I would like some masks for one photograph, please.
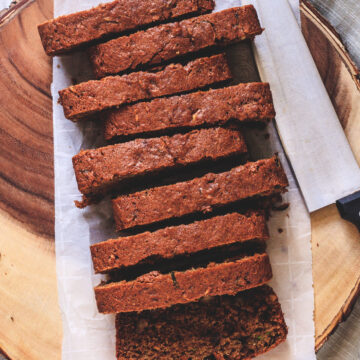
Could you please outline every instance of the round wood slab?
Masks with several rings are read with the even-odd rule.
[[[0,187],[0,307],[0,349],[13,360],[61,359],[61,319],[57,301],[54,244],[54,203],[52,123],[52,110],[50,88],[52,75],[51,62],[42,49],[36,26],[53,15],[53,0],[22,0],[9,11],[0,16],[0,109],[0,144],[1,148]],[[320,211],[312,216],[315,302],[316,346],[320,347],[334,328],[346,315],[358,293],[360,274],[359,262],[360,246],[359,235],[353,226],[340,220],[334,206]],[[307,12],[303,5],[304,33],[317,30],[318,38],[309,44],[320,70],[331,67],[331,71],[322,74],[354,150],[360,160],[360,144],[355,141],[360,135],[360,124],[355,121],[359,114],[360,94],[354,90],[354,80],[339,48],[341,43],[328,39],[329,34]],[[314,44],[322,49],[318,59]],[[320,65],[327,57],[331,63]]]
[[[360,289],[360,235],[355,226],[341,219],[334,204],[311,215],[312,230],[313,275],[315,299],[316,349],[320,348],[339,323],[346,318],[359,295]],[[325,85],[347,136],[358,163],[360,164],[360,89],[359,72],[355,65],[350,58],[337,33],[325,19],[307,1],[303,1],[300,8],[301,14],[302,30]]]
[[[0,18],[0,145],[0,289],[0,348],[11,359],[60,359],[62,332],[60,313],[58,306],[54,245],[54,192],[53,167],[52,106],[50,88],[52,77],[51,62],[42,49],[36,26],[52,16],[52,1],[39,1],[34,2],[30,1],[21,1],[9,11],[2,14]]]

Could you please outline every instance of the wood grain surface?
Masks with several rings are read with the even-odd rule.
[[[52,16],[52,1],[21,1],[9,11],[2,14],[0,20],[0,152],[0,297],[0,348],[12,359],[60,359],[61,343],[61,321],[58,306],[55,267],[54,240],[54,202],[52,116],[50,85],[52,77],[51,60],[43,53],[36,28],[37,24]]]
[[[0,16],[0,86],[1,92],[0,135],[1,157],[0,178],[0,280],[0,347],[12,360],[61,359],[61,320],[57,302],[54,245],[54,206],[52,118],[50,87],[51,79],[51,63],[44,53],[36,29],[37,24],[52,16],[52,0],[22,0],[10,11]],[[358,234],[351,225],[341,221],[333,206],[315,214],[312,219],[313,233],[313,249],[316,314],[316,346],[320,347],[337,324],[348,312],[358,292],[359,282],[359,266],[356,260],[360,254]],[[354,151],[360,160],[360,145],[356,140],[359,136],[358,94],[354,89],[357,85],[347,57],[338,41],[329,39],[329,35],[307,11],[303,5],[303,29],[324,80]],[[242,57],[240,69],[248,74],[257,74],[256,69],[249,69],[250,60]],[[250,75],[243,77],[249,80]]]
[[[1,196],[0,207],[10,215],[25,224],[34,232],[52,238],[54,234],[54,212],[53,155],[52,132],[52,109],[50,87],[52,74],[50,60],[42,52],[36,31],[36,23],[43,20],[50,15],[48,2],[36,2],[25,7],[29,2],[23,1],[0,19],[0,67],[1,71],[0,88],[1,97],[0,102],[2,110],[0,116],[0,157],[2,165],[0,171],[0,192]],[[11,21],[11,15],[16,17]]]
[[[355,226],[342,220],[339,215],[334,205],[318,211],[312,215],[312,236],[313,270],[315,301],[316,349],[320,348],[339,323],[346,318],[359,295],[360,289],[360,235]],[[334,29],[315,9],[309,2],[303,1],[300,8],[301,14],[302,30],[325,85],[347,136],[358,163],[360,164],[360,101],[360,92],[359,71],[349,56],[340,38]]]

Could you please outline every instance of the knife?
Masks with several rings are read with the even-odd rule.
[[[247,0],[242,3],[252,4],[256,7],[260,21],[265,30],[262,35],[257,37],[254,41],[254,53],[260,76],[262,80],[270,83],[276,112],[276,127],[286,154],[291,164],[309,212],[314,212],[335,202],[342,218],[351,222],[357,226],[360,232],[360,170],[315,64],[295,17],[287,0]]]

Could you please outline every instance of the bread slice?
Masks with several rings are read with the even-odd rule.
[[[110,108],[148,99],[186,92],[229,80],[232,78],[230,70],[228,66],[225,54],[219,54],[211,57],[201,58],[191,61],[185,65],[179,64],[171,64],[167,66],[162,70],[157,72],[138,72],[120,76],[111,76],[98,80],[93,80],[69,87],[63,90],[59,91],[59,101],[63,106],[65,117],[74,121],[93,114]]]
[[[111,35],[137,29],[144,26],[169,20],[178,18],[187,15],[195,15],[208,12],[214,9],[214,0],[174,0],[170,1],[158,0],[143,0],[139,1],[119,0],[114,1],[100,5],[91,9],[59,17],[48,21],[38,26],[39,32],[43,46],[47,54],[52,56],[69,52],[84,46],[96,40],[100,40]]]
[[[227,157],[246,153],[247,149],[243,135],[237,130],[218,128],[197,130],[184,134],[177,134],[171,137],[165,136],[159,138],[139,139],[96,149],[86,150],[73,157],[73,164],[78,186],[80,192],[86,195],[104,192],[120,182],[131,178],[161,171],[177,168],[207,160],[218,160]]]
[[[153,311],[136,312],[118,314],[116,318],[116,352],[117,360],[137,359],[158,360],[181,360],[185,359],[198,360],[212,359],[223,360],[244,360],[253,358],[274,348],[285,340],[287,336],[287,328],[277,296],[269,286],[265,285],[260,287],[242,292],[234,296],[226,296],[207,298],[200,302],[183,305],[177,305],[170,308]]]
[[[113,282],[95,287],[95,295],[99,312],[106,313],[115,313],[147,310],[167,307],[177,304],[196,301],[205,296],[211,296],[227,294],[234,295],[240,291],[259,286],[269,281],[273,277],[270,262],[267,253],[263,253],[250,256],[241,257],[220,262],[211,262],[202,267],[195,268],[183,271],[173,271],[164,274],[157,271],[153,271],[129,281]]]
[[[230,204],[240,200],[256,196],[265,196],[285,192],[288,185],[287,178],[278,158],[275,156],[271,158],[248,163],[234,168],[230,171],[217,174],[210,173],[200,178],[165,186],[157,187],[127,195],[120,196],[112,201],[115,221],[118,230],[145,225],[198,212],[210,212],[215,207]]]
[[[152,232],[146,232],[131,236],[116,238],[90,246],[94,268],[96,273],[104,273],[115,270],[146,263],[150,263],[155,260],[160,261],[180,256],[187,256],[191,254],[224,246],[239,243],[247,243],[256,239],[263,240],[267,240],[269,236],[264,213],[257,211],[251,211],[246,214],[232,213],[184,225],[175,226],[169,227]]]
[[[266,122],[271,120],[275,117],[275,113],[269,83],[242,83],[234,86],[206,91],[201,91],[189,94],[157,99],[147,102],[124,106],[118,109],[109,110],[103,117],[104,125],[104,136],[106,140],[119,136],[146,134],[174,129],[191,128],[204,125],[211,126],[224,124],[233,118],[240,122]]]
[[[131,70],[135,70],[141,67],[160,64],[190,53],[216,46],[222,46],[247,39],[253,39],[255,35],[261,34],[262,31],[255,8],[251,5],[237,7],[210,14],[173,23],[161,25],[126,36],[117,38],[90,48],[90,58],[95,76],[99,78],[109,75]]]

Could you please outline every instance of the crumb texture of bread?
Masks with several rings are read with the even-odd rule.
[[[118,314],[116,318],[116,352],[117,360],[137,359],[158,360],[201,360],[210,359],[243,360],[251,359],[272,349],[284,342],[287,336],[287,330],[280,304],[274,292],[269,286],[265,285],[260,287],[242,292],[234,296],[226,296],[207,298],[199,302],[183,305],[177,305],[172,308],[154,311],[135,312]]]
[[[110,108],[143,100],[195,90],[214,84],[230,80],[232,77],[225,54],[220,54],[209,57],[199,58],[190,62],[185,65],[179,64],[170,64],[160,71],[156,72],[137,72],[121,76],[112,76],[106,77],[100,80],[93,80],[75,85],[59,91],[59,101],[63,108],[65,117],[71,120],[76,120]]]
[[[109,110],[103,117],[104,125],[104,136],[106,140],[119,136],[135,135],[173,129],[189,128],[206,125],[211,126],[224,124],[230,120],[235,119],[239,122],[266,122],[272,120],[275,116],[275,112],[270,88],[268,83],[242,83],[234,86],[206,91],[201,91],[189,94],[157,99],[147,102],[124,106],[118,109]]]
[[[227,172],[217,174],[209,173],[200,178],[196,178],[192,180],[154,188],[126,195],[120,196],[112,201],[115,222],[118,230],[154,223],[175,217],[179,217],[196,212],[211,212],[213,207],[225,205],[248,198],[259,196],[266,196],[278,193],[285,192],[288,185],[288,180],[278,158],[275,156],[271,158],[248,163],[234,168]]]
[[[253,39],[255,35],[261,34],[262,31],[255,8],[251,5],[237,7],[202,16],[168,24],[161,25],[126,36],[117,38],[90,48],[90,58],[95,76],[99,78],[109,75],[131,70],[135,70],[141,67],[160,64],[190,53],[217,46],[222,46],[248,39]]]
[[[100,40],[107,36],[137,29],[144,26],[179,18],[184,16],[197,15],[209,12],[213,10],[215,5],[213,0],[173,0],[169,1],[165,0],[117,0],[97,6],[91,9],[56,18],[39,25],[38,29],[45,52],[49,55],[52,56],[69,52],[96,40]]]
[[[232,213],[184,225],[168,227],[152,232],[141,233],[136,235],[118,238],[95,244],[91,246],[91,251],[94,268],[96,273],[103,273],[135,265],[156,259],[170,259],[176,256],[187,255],[222,246],[238,243],[244,243],[255,239],[266,240],[269,238],[265,215],[263,212],[253,211],[246,214]]]
[[[84,195],[95,194],[108,189],[124,180],[173,168],[177,168],[207,160],[217,160],[232,156],[244,154],[248,151],[243,135],[237,130],[217,128],[197,130],[183,134],[177,134],[171,137],[165,136],[157,138],[143,139],[137,139],[129,142],[106,146],[101,148],[81,151],[78,155],[73,157],[73,165],[79,190]]]

